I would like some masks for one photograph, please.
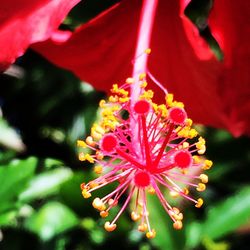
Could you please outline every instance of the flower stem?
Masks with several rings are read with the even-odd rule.
[[[147,64],[148,54],[143,52],[148,48],[149,48],[152,31],[158,0],[143,0],[143,3],[141,11],[139,24],[137,40],[135,53],[134,58],[133,71],[132,75],[135,81],[131,86],[131,94],[130,98],[131,102],[131,107],[133,110],[134,103],[138,100],[141,93],[140,83],[139,78],[139,74],[147,72]],[[133,128],[133,132],[134,137],[132,139],[133,144],[136,152],[140,154],[139,144],[139,140],[138,125],[136,120],[131,117],[131,128]]]
[[[148,47],[149,49],[151,35],[155,16],[157,4],[158,4],[158,0],[143,0],[143,4],[141,12],[140,20],[139,25],[137,41],[135,54],[134,58],[137,58],[134,60],[133,73],[133,78],[135,79],[135,83],[131,85],[131,99],[132,105],[138,98],[140,94],[140,85],[139,80],[138,78],[141,73],[146,73],[147,69],[147,64],[148,54],[146,53],[142,54]]]

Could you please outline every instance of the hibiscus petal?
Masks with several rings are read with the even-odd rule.
[[[160,0],[153,30],[152,43],[151,41],[152,54],[149,59],[149,70],[159,81],[175,94],[176,98],[184,102],[189,115],[195,122],[216,127],[229,129],[231,131],[239,133],[244,132],[235,128],[235,124],[230,123],[230,118],[224,107],[224,101],[221,96],[223,90],[220,87],[220,73],[223,67],[223,63],[217,61],[203,41],[198,35],[198,31],[187,18],[183,15],[183,11],[188,1],[183,0],[179,2],[175,0]],[[131,75],[132,69],[131,61],[133,57],[135,49],[139,18],[142,0],[134,0],[132,5],[130,0],[123,0],[121,3],[114,6],[90,22],[82,26],[72,34],[72,36],[64,43],[57,45],[51,40],[32,46],[38,51],[54,63],[64,68],[71,70],[82,79],[93,84],[97,89],[104,90],[108,90],[114,82],[121,82]],[[159,89],[155,88],[156,94],[156,98],[162,98]]]
[[[141,0],[135,0],[131,5],[131,1],[125,0],[120,3],[115,5],[100,15],[96,18],[85,24],[75,31],[67,42],[57,45],[51,40],[33,45],[33,48],[50,60],[61,67],[71,70],[82,79],[94,85],[97,89],[101,90],[108,91],[115,82],[123,81],[132,73],[132,65],[131,61],[134,55],[141,3]]]
[[[249,19],[250,13],[250,6],[249,2],[244,0],[232,1],[221,0],[219,1],[215,1],[209,20],[209,24],[211,28],[213,36],[214,36],[220,45],[224,52],[224,62],[219,81],[221,92],[221,97],[223,100],[225,113],[226,112],[230,119],[230,123],[232,124],[231,129],[234,135],[238,136],[244,133],[250,135],[250,76],[249,72],[250,62],[250,48],[248,39],[250,35]]]
[[[207,48],[202,40],[202,38],[198,37],[196,28],[191,23],[183,14],[183,0],[180,5],[175,1],[160,1],[154,27],[151,47],[153,52],[149,61],[149,70],[154,73],[155,77],[167,87],[167,89],[175,95],[177,100],[183,101],[190,116],[195,122],[222,128],[227,126],[227,119],[222,109],[222,102],[217,87],[217,76],[221,66],[214,56],[209,55]],[[194,49],[194,40],[197,40],[197,45]]]
[[[17,57],[22,55],[28,46],[32,43],[48,39],[50,36],[63,20],[72,7],[77,4],[80,0],[10,0],[6,1],[2,1],[0,13],[0,46],[1,50],[0,57],[0,71],[5,70],[8,66],[14,62]]]

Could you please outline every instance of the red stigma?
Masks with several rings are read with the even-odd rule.
[[[134,106],[134,111],[138,114],[144,114],[148,113],[150,109],[150,105],[148,101],[144,100],[140,100],[136,102]]]
[[[184,109],[178,107],[174,107],[169,110],[169,119],[175,124],[183,124],[185,121],[187,117],[187,115]]]
[[[112,134],[107,134],[102,138],[101,143],[101,145],[100,146],[103,151],[110,153],[114,150],[118,143],[117,142],[117,138]]]
[[[149,186],[150,182],[150,178],[148,173],[146,172],[137,172],[134,177],[134,181],[136,186],[138,187],[142,187],[143,188]]]
[[[176,153],[174,157],[174,161],[177,166],[177,167],[182,168],[186,168],[190,166],[191,166],[192,162],[192,158],[191,154],[187,151],[180,151]]]

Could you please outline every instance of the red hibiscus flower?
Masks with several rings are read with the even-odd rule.
[[[250,115],[249,88],[249,76],[246,72],[249,62],[249,46],[246,41],[249,31],[247,20],[250,9],[249,4],[242,0],[236,2],[216,1],[209,22],[211,24],[212,32],[226,55],[222,63],[216,59],[204,41],[199,37],[197,29],[192,24],[183,14],[185,7],[189,1],[160,0],[158,6],[152,34],[150,48],[153,50],[148,62],[148,71],[170,91],[175,94],[176,98],[183,101],[190,116],[195,122],[229,130],[237,137],[244,133],[249,134]],[[114,6],[91,21],[77,29],[67,41],[60,44],[51,39],[33,47],[51,61],[64,68],[71,70],[82,79],[91,83],[99,90],[109,90],[112,84],[123,80],[132,74],[132,62],[135,51],[141,5],[142,0],[123,0],[122,2]],[[156,98],[162,97],[156,94]]]
[[[0,57],[0,71],[5,70],[8,66],[14,62],[16,58],[22,55],[30,44],[48,39],[57,28],[62,21],[73,6],[77,4],[80,0],[52,0],[54,1],[46,0],[9,0],[1,2],[0,17],[0,46],[1,50]]]

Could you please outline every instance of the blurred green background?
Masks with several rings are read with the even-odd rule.
[[[88,135],[91,125],[95,120],[99,100],[105,97],[104,93],[96,92],[90,85],[83,83],[72,74],[54,66],[32,51],[28,51],[8,72],[0,76],[0,241],[0,249],[9,250],[25,249],[52,250],[132,249],[147,250],[153,249],[166,250],[186,250],[190,249],[225,250],[233,249],[248,250],[250,245],[250,150],[248,137],[234,138],[225,131],[202,127],[197,127],[207,140],[207,156],[214,161],[214,166],[208,173],[210,179],[207,190],[203,195],[206,205],[201,209],[197,209],[187,202],[182,203],[185,216],[183,231],[175,231],[168,216],[154,199],[150,200],[151,219],[157,229],[157,238],[148,241],[143,234],[137,232],[135,223],[131,221],[128,210],[121,218],[117,230],[112,233],[104,232],[103,221],[92,207],[91,201],[81,198],[80,183],[92,178],[91,166],[78,162],[76,142],[78,138],[84,138]],[[81,23],[85,22],[116,1],[108,0],[104,1],[88,0],[81,3],[72,10],[62,27],[72,29]],[[207,39],[220,58],[223,56],[204,23],[211,1],[195,1],[187,8],[186,13],[199,27],[203,36]]]

